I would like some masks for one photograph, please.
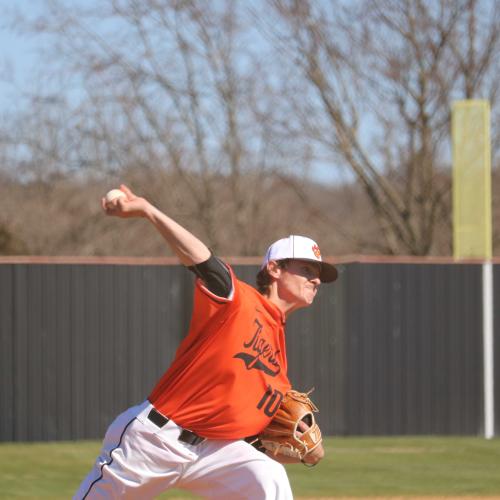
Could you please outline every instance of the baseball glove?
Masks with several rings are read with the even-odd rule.
[[[294,390],[289,390],[285,395],[278,410],[269,424],[258,436],[261,446],[275,455],[280,454],[301,460],[321,444],[322,440],[321,431],[315,420],[313,413],[319,411],[309,397],[310,391],[307,393],[301,393]],[[299,426],[299,422],[304,422],[308,427],[307,431],[302,431]]]

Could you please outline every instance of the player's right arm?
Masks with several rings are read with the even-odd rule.
[[[142,217],[148,219],[157,229],[183,264],[187,267],[203,281],[208,290],[220,297],[228,298],[231,294],[233,287],[230,273],[225,264],[213,255],[204,243],[183,227],[154,206],[144,198],[136,196],[127,186],[121,184],[120,189],[127,196],[117,198],[112,202],[106,203],[105,199],[102,200],[102,207],[107,214],[124,218]]]
[[[182,226],[166,215],[144,198],[136,196],[127,186],[121,185],[120,190],[124,192],[126,196],[115,199],[112,203],[107,203],[103,198],[102,206],[106,214],[123,218],[143,217],[149,220],[156,228],[179,259],[186,266],[195,266],[208,260],[211,256],[211,252],[205,244]]]

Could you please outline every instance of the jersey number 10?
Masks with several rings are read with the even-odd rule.
[[[275,389],[274,390],[269,384],[267,389],[257,406],[257,409],[263,409],[265,415],[272,418],[277,411],[283,399],[283,393]]]

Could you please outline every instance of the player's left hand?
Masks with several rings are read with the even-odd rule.
[[[272,452],[267,454],[277,461],[283,464],[304,463],[307,465],[313,466],[317,464],[320,460],[324,458],[325,453],[322,444],[318,446],[308,454],[301,460],[298,458],[292,457],[279,453],[275,455]],[[298,434],[301,435],[309,429],[309,426],[305,422],[301,421],[298,425],[299,430],[302,431]]]
[[[321,442],[318,446],[305,456],[302,462],[312,465],[316,465],[320,460],[324,458],[325,452]],[[300,421],[298,425],[299,430],[303,433],[307,431],[309,427],[304,421]]]

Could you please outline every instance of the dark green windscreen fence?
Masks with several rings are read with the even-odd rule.
[[[320,408],[319,421],[325,435],[362,435],[481,434],[483,430],[483,386],[481,264],[405,264],[383,263],[379,264],[348,264],[340,266],[340,279],[333,285],[323,286],[313,307],[292,314],[287,326],[288,365],[291,382],[299,391],[314,388],[313,399]],[[193,276],[180,266],[88,264],[0,264],[0,441],[26,441],[101,438],[108,424],[120,411],[143,400],[172,359],[190,321]],[[234,266],[239,278],[252,283],[257,266]],[[499,328],[496,324],[496,380],[500,380]],[[495,287],[495,310],[500,310],[500,291]],[[500,283],[500,265],[494,266],[495,283]],[[500,384],[496,385],[496,402],[499,409]],[[497,410],[496,427],[500,424]]]

